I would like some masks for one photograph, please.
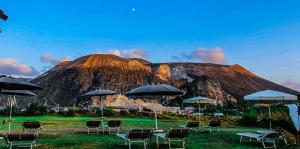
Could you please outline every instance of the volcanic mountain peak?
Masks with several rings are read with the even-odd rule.
[[[143,64],[143,63],[148,61],[146,61],[141,59],[129,59],[123,58],[110,54],[93,54],[85,56],[84,56],[77,59],[73,61],[66,61],[59,64],[54,67],[53,70],[68,69],[74,68],[79,69],[95,69],[107,67],[111,68],[115,68],[131,70],[145,70],[149,72],[151,72],[151,68],[150,67]]]
[[[241,73],[245,75],[248,75],[254,77],[259,77],[257,75],[251,72],[245,68],[238,64],[234,64],[236,65],[232,65],[228,67],[228,70],[237,72]]]

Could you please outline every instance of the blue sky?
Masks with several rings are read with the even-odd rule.
[[[22,68],[26,66],[38,71],[35,75],[44,70],[46,66],[50,66],[61,59],[74,59],[87,54],[96,53],[114,53],[119,52],[120,56],[129,57],[139,55],[153,62],[185,61],[204,62],[214,62],[228,64],[239,64],[265,78],[280,84],[300,86],[300,8],[300,1],[248,0],[209,0],[205,1],[173,0],[109,0],[105,1],[97,0],[39,0],[28,0],[24,1],[16,0],[0,0],[0,6],[10,18],[7,22],[0,21],[1,32],[0,37],[0,62],[6,62],[8,58],[16,63]],[[19,73],[15,69],[13,73]],[[221,61],[214,61],[221,58]]]

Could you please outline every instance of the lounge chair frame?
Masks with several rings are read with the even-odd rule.
[[[22,134],[4,134],[4,138],[7,144],[7,147],[10,149],[11,149],[15,146],[20,147],[26,147],[32,149],[34,145],[35,146],[36,146],[37,134],[24,134],[20,133]]]
[[[27,122],[22,122],[23,132],[24,132],[26,133],[28,129],[30,134],[31,133],[33,133],[31,132],[35,130],[35,133],[38,135],[43,127],[40,121],[25,121]]]
[[[222,124],[220,120],[211,120],[208,125],[203,127],[205,129],[206,129],[211,133],[213,130],[213,128],[217,129],[217,132],[220,132],[220,128]]]
[[[169,149],[185,149],[185,145],[187,140],[187,138],[190,133],[191,129],[189,128],[180,128],[172,129],[172,128],[166,133],[159,133],[153,134],[160,138],[164,139],[165,143],[167,143],[169,147]],[[171,144],[173,143],[171,142],[180,142],[182,143],[182,147],[178,148],[172,148]]]
[[[127,133],[125,134],[115,134],[119,137],[118,144],[120,144],[120,140],[125,140],[125,144],[127,145],[128,144],[129,149],[131,149],[132,143],[143,143],[144,147],[144,149],[147,149],[147,146],[151,139],[152,134],[153,130],[154,129],[129,129]]]
[[[252,142],[253,140],[253,139],[258,142],[262,143],[262,144],[265,149],[268,148],[277,148],[276,145],[276,140],[279,136],[279,134],[275,132],[275,133],[262,134],[260,133],[238,133],[236,134],[240,136],[240,143],[245,142]],[[247,138],[250,140],[246,141],[243,141],[243,138]],[[271,141],[272,142],[267,142],[267,139],[270,139]],[[271,145],[267,146],[267,144],[268,143]]]
[[[91,121],[86,121],[86,125],[85,125],[87,129],[88,134],[99,134],[99,129],[102,125],[102,121],[98,120],[89,120]],[[90,131],[94,129],[96,132],[95,133]],[[104,132],[104,130],[102,127],[102,132]]]
[[[106,127],[108,131],[109,134],[119,134],[120,133],[122,122],[123,124],[122,120],[109,120],[107,123]],[[110,131],[116,129],[117,131],[115,133]]]
[[[202,127],[199,121],[191,121],[189,122],[185,125],[178,125],[182,128],[188,128],[195,131],[195,133],[198,133],[198,130],[201,129],[202,129]]]

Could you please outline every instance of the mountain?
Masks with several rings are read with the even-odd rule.
[[[299,94],[297,92],[262,78],[252,73],[248,70],[239,65],[223,65],[204,63],[152,63],[142,59],[128,59],[119,57],[114,55],[98,54],[94,54],[82,57],[72,61],[62,62],[40,76],[30,81],[44,88],[43,90],[38,92],[39,99],[47,100],[48,103],[66,105],[71,105],[77,101],[79,96],[86,92],[97,88],[104,89],[109,89],[124,93],[136,87],[153,83],[165,83],[173,85],[183,90],[185,93],[184,97],[190,97],[200,95],[217,99],[220,104],[229,104],[238,102],[242,102],[244,95],[257,91],[268,89],[278,90],[294,94]]]

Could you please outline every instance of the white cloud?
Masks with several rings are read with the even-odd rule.
[[[69,61],[70,59],[70,58],[66,56],[67,57],[56,58],[51,55],[52,54],[46,53],[44,54],[40,57],[41,62],[44,63],[50,63],[51,65],[55,65],[60,63],[64,61]]]
[[[40,74],[34,67],[31,67],[18,61],[17,59],[11,58],[4,58],[0,59],[0,74],[8,75],[19,76],[25,76],[29,77],[36,76]]]
[[[206,49],[204,48],[200,48],[188,53],[182,53],[178,56],[173,56],[172,58],[177,60],[181,60],[185,61],[186,60],[195,62],[208,63],[225,64],[226,62],[226,55],[223,49],[219,48]]]
[[[300,83],[298,83],[294,82],[290,80],[288,81],[287,81],[281,84],[282,85],[291,89],[298,91],[300,91]]]
[[[149,54],[145,51],[141,49],[130,49],[128,50],[113,50],[103,51],[99,51],[96,53],[105,54],[112,54],[120,57],[127,58],[147,58]]]

